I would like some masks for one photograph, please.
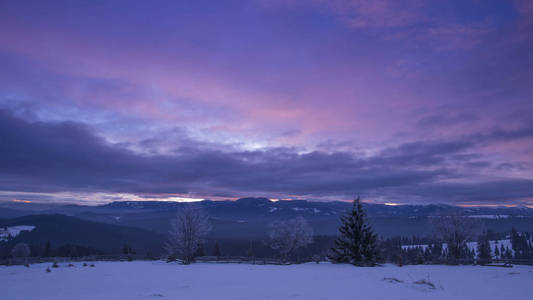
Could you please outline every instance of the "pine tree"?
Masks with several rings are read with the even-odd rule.
[[[432,257],[432,261],[435,262],[440,261],[443,255],[443,246],[441,242],[438,242],[434,244],[431,250]]]
[[[203,249],[203,244],[198,244],[197,249],[194,254],[194,258],[195,257],[205,256],[204,247]]]
[[[475,258],[476,253],[474,248],[471,249],[466,246],[465,247],[465,254],[467,259],[473,262]]]
[[[132,249],[128,244],[124,244],[122,249],[122,253],[125,254],[131,254],[132,250]]]
[[[43,252],[43,257],[50,257],[51,255],[51,248],[50,241],[48,240],[45,245],[44,254]]]
[[[492,259],[490,243],[488,239],[488,237],[487,233],[483,233],[485,234],[480,235],[478,239],[477,246],[478,262],[483,265],[484,264],[490,263]]]
[[[432,260],[432,254],[430,249],[431,247],[431,245],[427,245],[429,246],[425,248],[423,252],[424,252],[424,261],[428,262]]]
[[[508,259],[512,259],[513,257],[513,255],[511,251],[507,246],[505,252],[505,257]]]
[[[219,245],[218,241],[217,243],[216,241],[213,252],[213,256],[221,256],[221,251]]]
[[[350,263],[356,265],[375,265],[378,258],[378,251],[376,242],[377,238],[372,229],[366,220],[366,215],[364,211],[359,196],[353,202],[353,206],[350,212],[341,218],[342,225],[339,229],[340,235],[335,241],[335,245],[330,251],[329,257],[333,262],[340,263]]]

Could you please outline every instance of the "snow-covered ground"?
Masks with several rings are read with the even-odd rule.
[[[13,237],[13,238],[17,236],[21,231],[32,231],[36,227],[32,225],[16,225],[18,226],[14,226],[5,228],[0,228],[0,241],[7,241],[9,236]]]
[[[21,266],[0,266],[1,299],[7,300],[16,299],[171,299],[316,299],[384,299],[391,300],[410,299],[478,299],[489,300],[514,299],[531,299],[533,292],[533,267],[517,266],[512,268],[469,266],[427,266],[423,265],[398,267],[393,265],[371,268],[354,267],[349,265],[335,265],[327,263],[284,266],[236,264],[194,264],[187,266],[162,262],[139,261],[135,262],[95,262],[95,267],[83,267],[77,262],[74,267],[62,266],[48,273],[44,271],[50,264],[32,265],[28,268]],[[434,287],[416,282],[426,280],[433,283]]]

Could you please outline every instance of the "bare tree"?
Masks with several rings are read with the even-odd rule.
[[[171,222],[171,228],[169,231],[169,239],[165,247],[169,256],[180,259],[184,264],[188,264],[193,261],[195,253],[203,241],[203,240],[211,228],[207,216],[201,208],[193,205],[186,205],[183,209],[178,211],[175,218]]]
[[[286,262],[289,256],[297,249],[313,242],[313,231],[307,222],[303,217],[299,216],[295,218],[287,221],[276,221],[271,225],[270,240],[270,247],[275,250],[279,250],[282,261]]]
[[[434,223],[435,233],[444,243],[447,243],[447,248],[448,258],[451,262],[456,263],[458,259],[466,258],[467,254],[467,241],[473,237],[474,233],[473,226],[474,226],[473,222],[469,218],[455,214],[450,214],[452,215],[439,217]]]

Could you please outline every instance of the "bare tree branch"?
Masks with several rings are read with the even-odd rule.
[[[184,264],[188,264],[192,262],[194,254],[200,245],[211,228],[208,218],[201,208],[190,205],[186,205],[183,209],[177,212],[175,219],[171,220],[171,228],[169,231],[169,239],[165,247],[166,250],[169,256],[181,259]]]
[[[295,218],[287,221],[280,221],[274,222],[271,226],[272,229],[270,233],[270,247],[275,250],[279,250],[282,260],[285,262],[290,255],[297,249],[313,242],[313,231],[307,222],[303,217],[299,216]]]

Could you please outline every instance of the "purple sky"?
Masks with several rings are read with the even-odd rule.
[[[349,199],[358,192],[366,201],[405,203],[446,203],[462,205],[533,205],[533,1],[316,0],[196,1],[0,1],[0,200],[23,200],[95,203],[116,200],[199,198],[228,199],[244,196],[261,196],[286,199],[336,200]]]

